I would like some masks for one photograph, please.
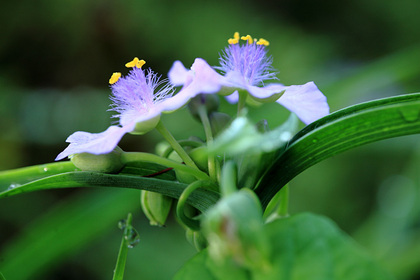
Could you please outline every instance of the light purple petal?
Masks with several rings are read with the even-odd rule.
[[[184,89],[189,88],[188,93],[193,97],[198,94],[203,93],[215,93],[219,91],[221,87],[227,85],[231,85],[224,76],[219,74],[204,60],[200,58],[196,58],[187,74],[180,69],[183,67],[182,63],[175,62],[170,71],[168,75],[171,82],[183,82]]]
[[[279,93],[287,89],[288,87],[278,83],[276,84],[270,84],[266,86],[262,87],[251,86],[247,86],[246,90],[253,96],[260,99],[264,99],[269,97],[277,93]]]
[[[188,103],[189,100],[197,94],[195,90],[193,90],[187,86],[188,87],[183,87],[176,95],[171,97],[171,98],[165,100],[159,104],[159,106],[162,110],[162,112],[166,113],[174,111],[179,109]]]
[[[239,98],[239,96],[238,91],[236,91],[230,95],[226,96],[225,97],[228,102],[232,104],[234,104],[238,102]]]
[[[188,76],[189,74],[189,70],[179,61],[175,61],[172,66],[168,74],[169,81],[170,81],[172,85],[179,86],[184,85],[187,81]]]
[[[286,87],[286,91],[277,101],[277,102],[296,114],[306,125],[329,114],[329,108],[326,97],[322,93],[313,82],[309,82],[303,85],[294,85]]]
[[[264,87],[260,87],[245,85],[240,85],[236,84],[237,88],[245,89],[246,90],[253,96],[260,99],[264,99],[269,97],[277,93],[280,93],[286,89],[287,87],[281,84],[271,84]],[[238,93],[236,90],[233,94],[226,96],[227,101],[232,104],[237,103],[239,98]]]
[[[99,133],[91,133],[80,131],[74,133],[67,138],[66,142],[70,143],[68,147],[56,157],[56,161],[60,160],[73,154],[82,153],[86,152],[93,154],[105,154],[111,152],[117,145],[120,140],[124,134],[132,130],[132,127],[128,126],[126,127],[110,126],[106,131]]]
[[[162,111],[164,111],[163,107],[159,105],[153,105],[153,107],[149,108],[148,111],[143,112],[143,114],[139,114],[139,112],[135,110],[128,110],[121,115],[120,118],[120,124],[128,129],[128,128],[131,124],[133,128],[133,130],[136,123],[140,123],[146,121],[155,117],[161,114]],[[162,101],[161,104],[168,100],[169,99]]]
[[[200,91],[196,94],[201,93],[215,93],[219,91],[222,86],[226,85],[226,86],[230,85],[224,77],[216,72],[206,61],[200,58],[196,58],[190,70],[193,71],[194,77],[192,83],[188,86],[193,86],[196,90]]]

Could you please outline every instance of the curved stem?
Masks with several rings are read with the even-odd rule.
[[[185,164],[198,170],[198,168],[194,162],[185,151],[165,126],[163,124],[160,120],[158,124],[157,123],[156,129],[165,139],[173,148],[178,154],[185,163]]]
[[[207,145],[211,145],[213,141],[213,136],[211,128],[211,125],[208,116],[206,108],[204,105],[199,107],[198,112],[205,131],[206,139],[207,141]],[[217,171],[215,162],[215,158],[214,154],[208,154],[208,169],[210,178],[212,178],[215,182],[217,179]]]
[[[192,183],[186,187],[180,196],[176,207],[176,211],[177,215],[179,218],[186,226],[194,231],[196,231],[200,230],[200,224],[199,220],[190,218],[186,216],[184,210],[185,204],[188,198],[191,194],[191,193],[197,189],[202,187],[213,188],[214,186],[214,182],[210,181],[206,181],[200,180],[202,181],[197,181]]]
[[[138,152],[124,152],[121,157],[122,162],[125,164],[129,162],[133,162],[137,161],[144,162],[151,162],[155,163],[189,173],[195,177],[200,180],[208,180],[210,179],[208,175],[198,169],[176,162],[153,154]]]

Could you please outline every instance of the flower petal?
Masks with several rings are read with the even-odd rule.
[[[215,93],[219,91],[222,86],[227,85],[231,85],[227,82],[226,78],[216,72],[205,60],[200,58],[196,58],[189,71],[186,73],[184,67],[181,62],[177,61],[174,63],[171,69],[168,74],[170,82],[177,85],[184,85],[183,90],[187,90],[185,94],[191,97],[191,98],[201,93]]]
[[[169,81],[170,81],[172,85],[179,86],[184,85],[187,81],[189,70],[179,61],[175,61],[172,66],[168,74]]]
[[[67,138],[66,142],[70,143],[68,147],[56,157],[56,161],[60,160],[73,154],[85,152],[98,155],[99,154],[105,154],[111,152],[117,145],[120,140],[124,134],[132,130],[132,126],[122,127],[114,126],[110,126],[106,131],[99,133],[92,133],[80,131],[74,133]]]
[[[306,124],[310,123],[329,114],[329,108],[326,97],[322,93],[313,82],[309,82],[303,85],[294,85],[285,87],[285,93],[276,101],[285,107],[292,112],[293,112]]]
[[[201,93],[214,93],[218,92],[223,85],[229,86],[230,85],[223,76],[219,74],[203,59],[197,58],[194,62],[191,68],[194,74],[193,80],[190,86],[194,85],[193,86],[201,91],[196,94]]]
[[[236,91],[231,94],[227,96],[225,96],[226,100],[230,103],[233,104],[237,103],[239,99],[239,95],[238,91]]]
[[[282,85],[284,84],[275,83],[277,84],[270,84],[266,86],[262,87],[251,86],[247,86],[246,90],[254,97],[258,99],[265,99],[270,97],[274,95],[275,94],[280,93],[288,88],[289,87]]]

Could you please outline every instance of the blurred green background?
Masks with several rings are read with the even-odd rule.
[[[332,111],[367,100],[420,91],[420,2],[416,0],[385,1],[373,0],[333,1],[288,0],[284,1],[216,1],[131,0],[127,1],[98,0],[84,1],[21,0],[3,2],[0,11],[0,170],[50,162],[66,147],[65,138],[76,130],[99,132],[107,128],[110,123],[108,79],[113,71],[124,71],[124,64],[136,56],[147,61],[146,65],[165,76],[173,62],[179,59],[188,67],[196,57],[202,57],[212,65],[217,65],[219,54],[235,31],[270,40],[270,51],[281,82],[287,85],[304,83],[313,80],[327,97]],[[7,279],[111,279],[122,233],[116,225],[130,210],[134,215],[134,225],[140,233],[141,243],[129,252],[125,279],[168,279],[196,250],[185,240],[183,230],[172,218],[164,229],[149,226],[140,209],[138,192],[134,190],[104,189],[47,190],[0,200],[0,270]],[[410,136],[375,143],[349,151],[318,164],[297,177],[291,184],[291,213],[310,211],[326,215],[352,236],[400,279],[420,279],[420,184],[419,171],[420,155],[419,136]],[[188,116],[188,112],[182,111],[165,116],[164,121],[177,138],[192,134],[203,135],[198,124]],[[160,138],[155,132],[143,137],[125,136],[120,146],[125,150],[151,151]],[[287,117],[287,111],[275,106],[266,106],[253,113],[254,119],[265,117],[273,128]],[[182,118],[183,127],[176,126]]]

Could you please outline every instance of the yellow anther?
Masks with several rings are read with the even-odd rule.
[[[260,45],[269,46],[269,42],[266,40],[262,38],[261,38],[257,41],[257,45]]]
[[[126,67],[129,68],[135,67],[140,68],[146,63],[145,60],[139,60],[136,56],[133,60],[125,64]]]
[[[119,79],[121,77],[121,73],[119,72],[114,72],[110,78],[109,80],[109,84],[111,84],[111,85],[116,83]]]
[[[145,60],[141,59],[143,60],[139,60],[139,61],[136,65],[137,68],[140,68],[146,63]]]
[[[235,44],[239,43],[239,32],[235,32],[233,38],[228,39],[228,43],[231,44]]]
[[[228,39],[228,43],[231,44],[236,44],[240,41],[237,39],[236,39],[230,38],[232,39]]]
[[[242,36],[241,39],[245,41],[248,41],[249,44],[252,44],[253,42],[253,40],[251,36],[249,35],[245,36]]]

